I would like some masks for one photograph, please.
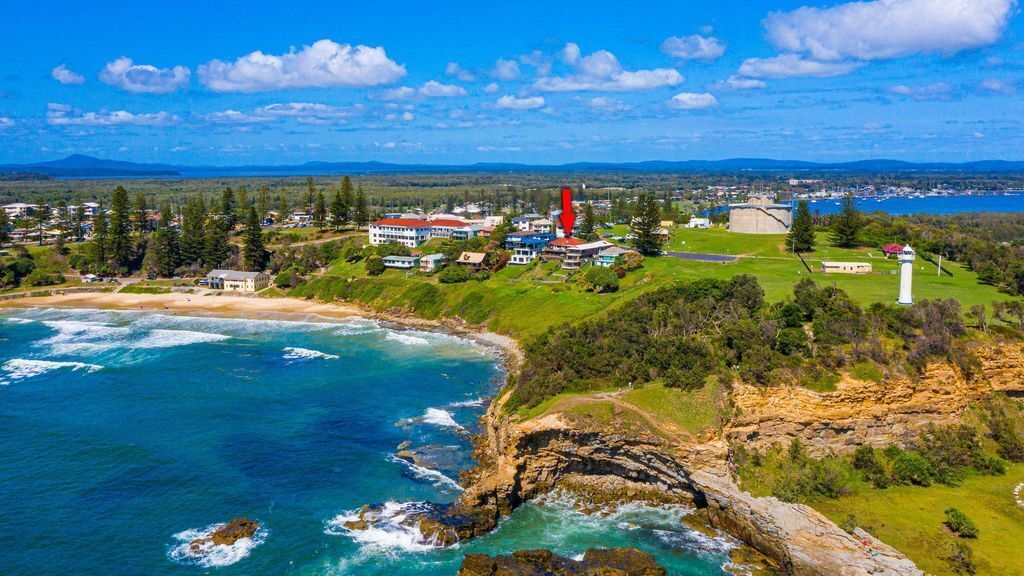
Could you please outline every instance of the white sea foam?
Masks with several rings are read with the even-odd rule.
[[[52,353],[66,355],[100,353],[119,348],[146,349],[170,348],[200,343],[206,343],[226,340],[231,337],[223,334],[186,330],[158,329],[140,330],[134,326],[118,326],[100,322],[72,320],[47,320],[42,323],[56,331],[54,335],[39,342],[40,345],[49,347]]]
[[[445,410],[434,408],[427,408],[421,420],[425,423],[443,427],[453,428],[462,431],[466,430],[462,426],[455,421],[451,413]]]
[[[439,488],[445,488],[460,492],[464,490],[458,483],[458,482],[439,471],[418,465],[408,460],[393,455],[389,455],[388,460],[399,463],[405,466],[415,478],[428,482]]]
[[[0,316],[0,318],[8,322],[15,324],[24,324],[33,323],[34,320],[26,318],[15,317],[11,316]]]
[[[418,522],[410,525],[401,523],[413,515],[424,512],[429,504],[422,502],[409,502],[401,503],[389,501],[382,506],[379,515],[374,514],[365,530],[351,530],[345,527],[345,523],[360,520],[358,511],[341,514],[326,522],[324,533],[332,535],[345,535],[362,545],[373,550],[386,553],[403,552],[423,552],[438,548],[437,542],[425,539],[418,527]]]
[[[19,359],[10,360],[3,364],[3,368],[8,374],[6,376],[12,380],[18,380],[38,376],[54,370],[65,369],[69,369],[73,371],[82,370],[93,372],[103,369],[100,365],[79,362],[59,361],[55,361],[31,359]]]
[[[430,345],[431,342],[426,338],[418,336],[415,336],[402,332],[389,331],[385,338],[388,340],[411,346],[423,346]]]
[[[469,400],[453,402],[447,406],[455,408],[478,407],[484,405],[485,399],[483,398],[477,398]]]
[[[283,358],[291,360],[327,359],[338,359],[339,355],[330,354],[315,350],[297,347],[286,347],[284,349],[285,353]]]
[[[672,546],[679,547],[704,553],[717,554],[726,554],[737,546],[734,543],[724,538],[712,537],[684,526],[679,529],[667,530],[654,529],[653,533],[661,541]]]
[[[200,566],[209,568],[226,566],[234,564],[248,556],[250,552],[265,541],[267,534],[267,530],[261,526],[251,538],[242,538],[230,545],[216,545],[209,543],[197,552],[193,550],[190,544],[195,539],[208,537],[217,529],[224,525],[220,523],[211,525],[201,529],[190,529],[173,535],[178,542],[169,549],[168,555],[173,561],[183,564]]]

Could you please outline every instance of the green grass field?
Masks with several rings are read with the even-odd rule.
[[[631,391],[624,395],[625,400],[654,415],[660,420],[670,422],[693,434],[698,435],[708,430],[719,429],[722,412],[717,404],[718,382],[710,378],[704,388],[690,391],[668,388],[659,383],[651,384]]]
[[[861,485],[850,495],[834,500],[823,499],[813,502],[813,506],[834,521],[839,522],[852,513],[859,525],[883,541],[908,555],[923,571],[939,576],[954,574],[942,558],[948,555],[948,542],[953,539],[942,526],[945,509],[953,505],[968,515],[980,529],[978,539],[964,539],[973,549],[979,575],[1024,576],[1024,510],[1013,501],[1012,489],[1024,480],[1024,464],[1010,465],[1006,476],[970,476],[958,487],[935,485],[925,488],[909,486],[892,487],[882,490]]]

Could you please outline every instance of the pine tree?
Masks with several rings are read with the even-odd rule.
[[[180,255],[181,263],[187,265],[197,264],[203,259],[205,242],[206,207],[202,197],[189,197],[185,209],[182,220],[180,240]]]
[[[96,215],[93,219],[93,243],[96,264],[102,265],[107,262],[107,247],[109,238],[109,234],[107,216],[100,199]]]
[[[203,258],[204,265],[211,268],[215,268],[221,265],[230,255],[230,247],[228,243],[228,232],[226,220],[223,216],[219,216],[210,220],[205,227],[205,232]]]
[[[815,228],[807,200],[801,200],[797,204],[789,234],[787,238],[787,247],[794,252],[808,252],[813,251],[815,239]]]
[[[237,219],[235,198],[233,190],[228,186],[222,193],[219,211],[226,232],[230,233],[234,228],[237,223]]]
[[[366,225],[369,220],[369,214],[365,196],[362,186],[359,187],[356,195],[354,213],[354,218],[357,230]]]
[[[266,219],[271,206],[269,187],[265,185],[260,187],[259,195],[256,204],[256,209],[261,222]]]
[[[161,211],[160,218],[157,223],[157,227],[151,238],[151,247],[154,257],[152,262],[157,274],[164,277],[173,276],[179,261],[179,245],[177,231],[173,225],[173,217],[169,205],[165,205]]]
[[[330,207],[331,220],[331,224],[336,231],[345,226],[349,220],[349,205],[346,200],[346,196],[342,192],[345,187],[345,183],[349,178],[346,176],[341,185],[336,191]],[[348,194],[350,200],[351,193],[349,189]],[[351,184],[349,180],[349,188]]]
[[[278,222],[282,222],[288,219],[290,213],[287,198],[283,194],[279,194],[278,201]]]
[[[636,237],[633,241],[634,246],[640,253],[648,255],[660,253],[662,240],[657,232],[660,227],[661,217],[659,206],[655,198],[646,194],[641,194],[638,199],[631,224],[631,230]]]
[[[81,241],[83,232],[82,231],[86,220],[85,209],[82,205],[76,206],[71,222],[72,221],[73,233],[77,241]]]
[[[863,224],[860,214],[856,209],[853,194],[848,192],[842,203],[841,212],[833,217],[832,230],[832,242],[835,246],[847,248],[858,246],[858,236]]]
[[[243,264],[248,271],[261,271],[265,269],[267,264],[267,252],[264,245],[262,231],[258,217],[254,208],[250,209],[245,221],[245,229],[243,233],[244,245],[242,252]]]
[[[118,186],[113,194],[111,202],[111,211],[108,229],[108,258],[111,265],[116,269],[123,269],[128,267],[131,257],[131,217],[127,192],[122,186]]]
[[[595,229],[595,218],[592,204],[588,203],[584,205],[584,213],[582,222],[580,226],[579,231],[581,236],[588,236],[594,233]]]
[[[323,230],[326,220],[326,213],[327,211],[325,199],[323,193],[318,191],[313,212],[313,220],[321,231]]]
[[[307,214],[311,214],[313,208],[313,204],[315,200],[315,191],[314,182],[312,177],[307,177],[306,181],[307,185],[307,191],[305,197],[305,209]]]
[[[145,197],[142,192],[137,192],[134,198],[134,202],[132,208],[132,222],[134,231],[141,234],[144,230],[146,226],[147,216],[147,206]]]
[[[38,244],[42,247],[44,238],[43,232],[51,218],[50,209],[42,198],[38,198],[31,214],[34,225],[38,238]]]
[[[6,211],[0,209],[0,247],[7,243],[9,243],[11,239],[11,230],[10,219]]]

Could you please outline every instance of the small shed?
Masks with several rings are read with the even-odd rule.
[[[867,274],[872,272],[872,264],[864,262],[834,262],[826,261],[822,263],[822,272],[828,274]]]
[[[474,269],[480,269],[483,265],[486,257],[486,253],[470,252],[462,252],[457,260],[457,264],[458,264],[470,267]]]

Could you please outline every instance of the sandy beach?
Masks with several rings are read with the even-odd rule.
[[[240,296],[214,292],[194,294],[172,292],[165,294],[141,294],[106,292],[84,292],[40,297],[31,297],[0,301],[0,308],[75,308],[158,311],[186,315],[208,314],[249,318],[262,318],[288,316],[298,320],[300,316],[317,316],[336,319],[352,317],[370,318],[418,329],[450,332],[476,340],[484,345],[500,348],[507,355],[511,365],[518,366],[522,359],[522,352],[516,340],[507,336],[441,321],[385,314],[353,305],[329,303],[286,297],[265,298]]]

